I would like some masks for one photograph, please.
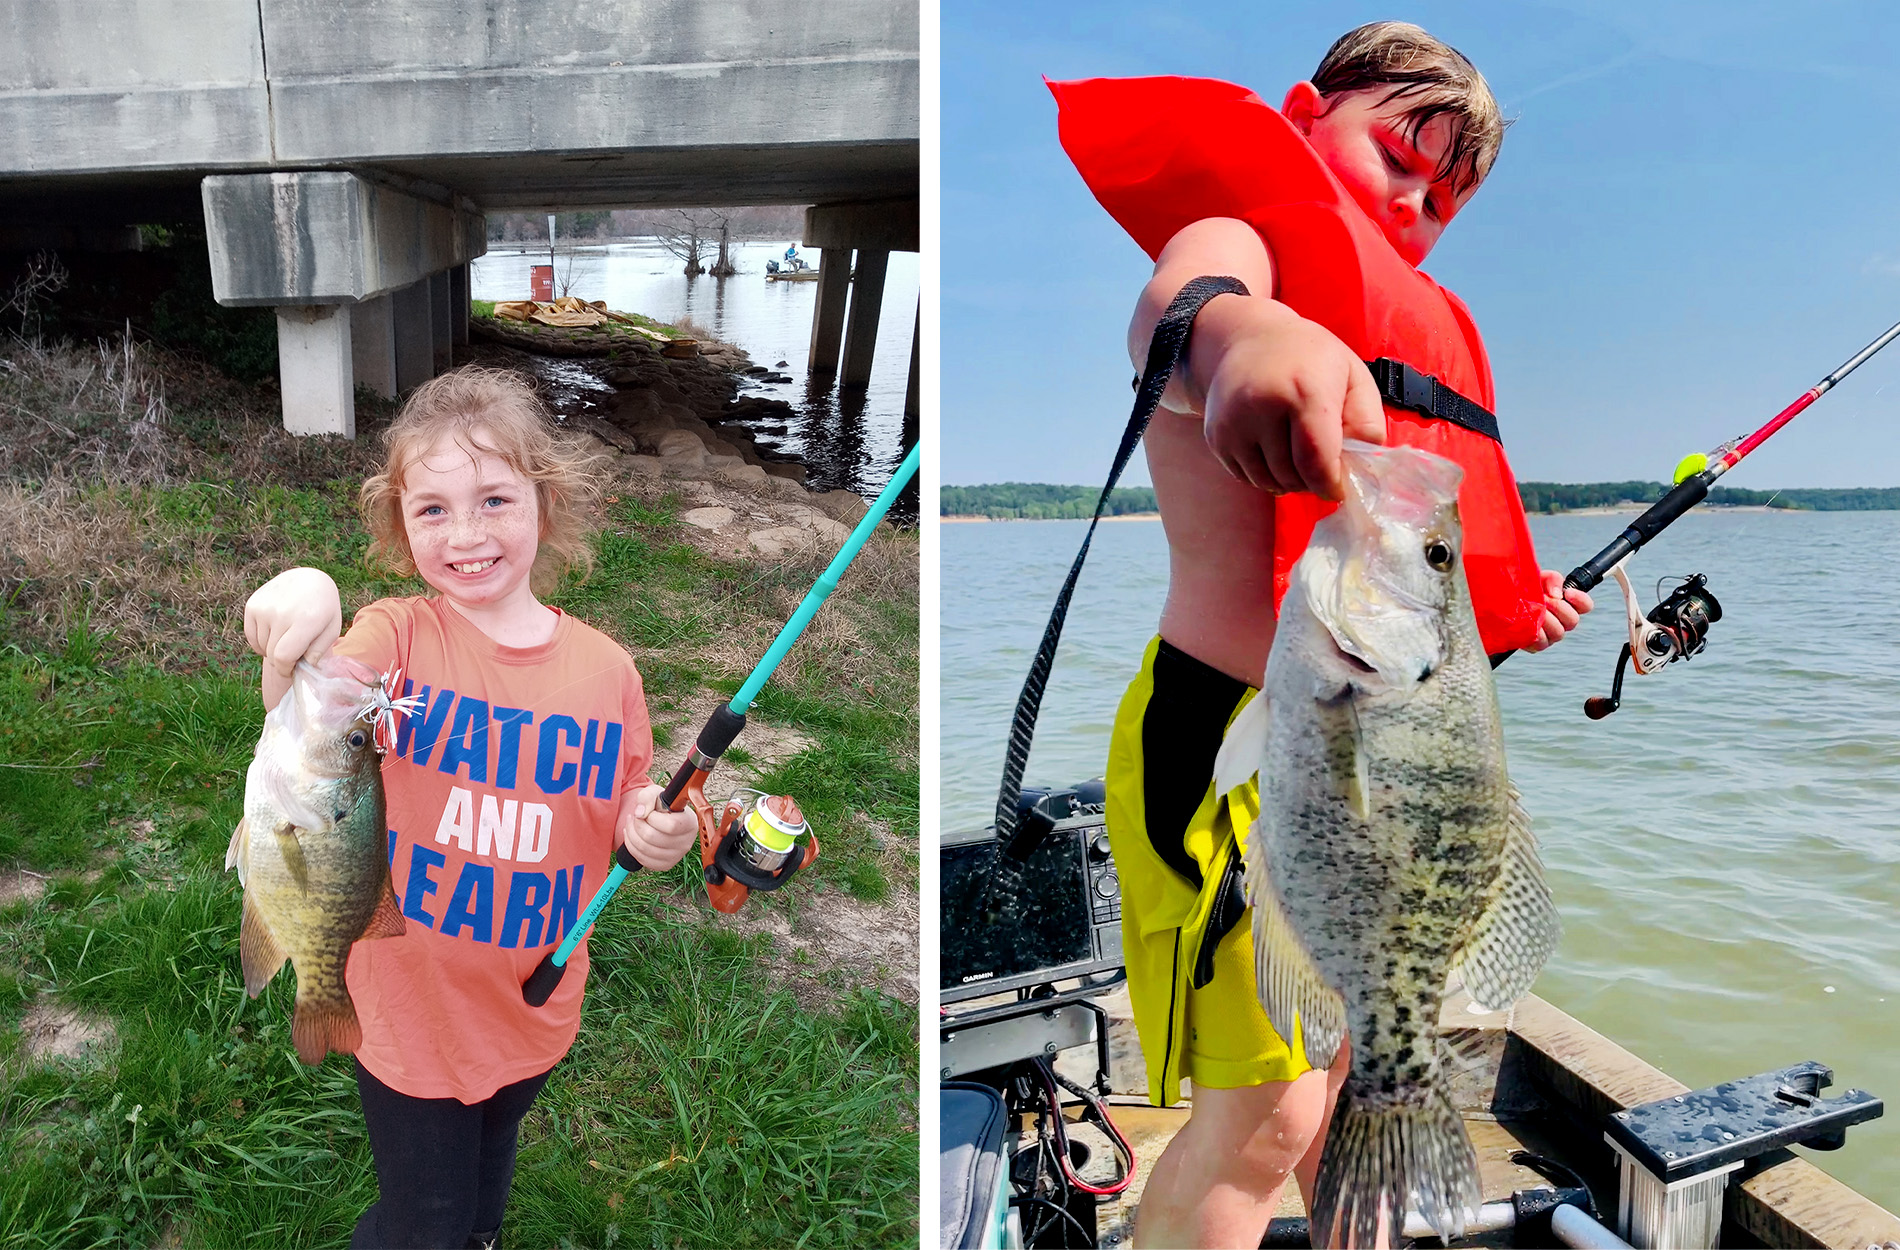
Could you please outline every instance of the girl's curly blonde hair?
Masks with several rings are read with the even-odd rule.
[[[410,395],[397,419],[382,435],[387,454],[384,471],[364,481],[358,503],[372,538],[369,556],[402,577],[416,574],[400,501],[408,467],[446,436],[467,449],[497,455],[535,487],[540,536],[530,582],[535,593],[550,591],[569,571],[590,572],[592,564],[589,518],[599,487],[590,470],[603,458],[583,449],[576,438],[558,430],[529,381],[518,372],[467,365],[425,382]]]

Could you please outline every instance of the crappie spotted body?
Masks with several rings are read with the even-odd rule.
[[[225,867],[236,868],[245,891],[239,944],[247,992],[255,998],[288,958],[296,969],[298,984],[292,1035],[301,1060],[317,1064],[329,1050],[352,1053],[361,1040],[360,1026],[344,980],[349,950],[356,939],[402,934],[404,923],[391,891],[386,853],[385,811],[378,746],[389,719],[406,709],[372,669],[344,657],[329,654],[319,663],[299,662],[289,691],[269,713],[246,780],[245,815],[232,836]]]
[[[1498,706],[1461,564],[1456,465],[1418,449],[1347,442],[1347,500],[1319,525],[1292,578],[1267,664],[1265,688],[1231,727],[1215,771],[1223,791],[1259,772],[1262,809],[1245,854],[1261,1002],[1277,1031],[1302,1041],[1310,1065],[1328,1067],[1349,1032],[1352,1062],[1322,1153],[1313,1214],[1315,1244],[1364,1246],[1395,1235],[1408,1209],[1419,1210],[1441,1235],[1457,1235],[1481,1201],[1475,1153],[1443,1086],[1437,1024],[1444,987],[1456,969],[1479,1005],[1501,1009],[1529,989],[1557,939],[1557,921],[1530,829],[1506,772]]]

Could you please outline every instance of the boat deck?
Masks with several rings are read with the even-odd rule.
[[[1552,1183],[1537,1172],[1510,1160],[1520,1150],[1558,1160],[1584,1176],[1601,1203],[1615,1195],[1614,1159],[1600,1132],[1603,1119],[1615,1110],[1690,1091],[1684,1085],[1541,999],[1528,995],[1508,1013],[1476,1013],[1463,993],[1453,993],[1446,1002],[1440,1021],[1458,1055],[1452,1095],[1463,1113],[1479,1158],[1485,1201],[1508,1199],[1512,1191]],[[1900,1219],[1788,1150],[1759,1159],[1729,1191],[1722,1244],[1726,1247],[1775,1246],[1878,1247],[1900,1243]],[[1137,1152],[1138,1173],[1126,1193],[1097,1206],[1098,1232],[1104,1248],[1129,1244],[1135,1212],[1153,1162],[1187,1119],[1188,1105],[1159,1109],[1148,1104],[1142,1058],[1124,989],[1099,1000],[1110,1014],[1111,1114]],[[1075,1133],[1093,1152],[1083,1178],[1103,1181],[1114,1173],[1113,1151],[1090,1127]],[[1093,1049],[1066,1051],[1057,1063],[1073,1080],[1093,1077]],[[1289,1185],[1277,1215],[1304,1215],[1296,1186]],[[1476,1245],[1510,1245],[1509,1232],[1462,1243]],[[1614,1223],[1615,1211],[1602,1211],[1604,1222]]]

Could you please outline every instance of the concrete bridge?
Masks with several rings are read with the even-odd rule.
[[[204,213],[217,300],[277,309],[286,426],[296,432],[353,434],[353,384],[393,395],[448,367],[454,341],[467,341],[468,262],[485,251],[485,211],[732,204],[810,204],[804,242],[825,250],[811,368],[866,380],[888,251],[918,248],[919,16],[916,0],[394,0],[355,4],[318,0],[0,0],[0,246],[110,247],[136,237],[131,226]],[[839,284],[855,269],[858,290],[847,298]]]

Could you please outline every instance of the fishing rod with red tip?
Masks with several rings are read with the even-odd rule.
[[[1677,469],[1675,485],[1609,545],[1567,575],[1564,586],[1589,591],[1599,584],[1614,566],[1638,550],[1689,509],[1703,501],[1716,481],[1835,385],[1900,334],[1900,322],[1896,324],[1778,413],[1774,418],[1744,438],[1726,443],[1706,456],[1690,456]]]
[[[1715,482],[1865,361],[1900,336],[1900,323],[1896,323],[1748,436],[1725,443],[1707,455],[1689,455],[1676,468],[1673,487],[1601,551],[1569,572],[1563,585],[1588,592],[1688,510],[1705,500]],[[1666,614],[1673,603],[1690,614],[1700,610],[1702,617],[1688,624],[1701,626],[1689,645],[1680,645],[1637,666],[1639,672],[1650,672],[1664,663],[1699,652],[1707,625],[1720,616],[1712,601],[1698,605],[1680,591],[1656,609]],[[1590,699],[1587,709],[1593,720],[1613,712],[1620,701],[1622,662],[1617,671],[1616,689],[1610,697]],[[1514,648],[1491,657],[1494,668],[1516,653]]]

